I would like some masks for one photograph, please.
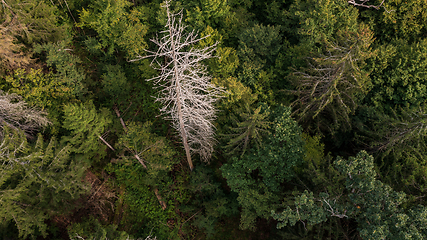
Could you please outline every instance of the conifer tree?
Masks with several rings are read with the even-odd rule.
[[[258,217],[268,218],[271,210],[276,209],[280,201],[282,188],[281,184],[285,181],[291,180],[295,175],[294,171],[295,167],[302,164],[304,152],[304,143],[301,137],[301,129],[295,121],[290,117],[291,111],[289,107],[279,107],[272,115],[276,116],[272,125],[271,131],[264,140],[262,146],[258,149],[252,149],[240,158],[235,157],[221,167],[222,176],[227,179],[227,183],[231,190],[238,194],[237,200],[242,207],[241,214],[241,222],[240,227],[243,229],[255,229],[255,222]]]
[[[340,128],[346,130],[351,128],[350,116],[355,112],[360,99],[367,91],[370,83],[369,72],[365,70],[366,60],[376,55],[375,51],[371,51],[370,47],[374,40],[374,34],[368,25],[357,23],[358,11],[344,1],[320,1],[312,4],[301,1],[295,1],[295,15],[299,17],[301,27],[299,31],[302,40],[298,48],[308,49],[309,54],[302,51],[301,55],[306,61],[306,66],[295,69],[290,79],[296,90],[290,92],[298,96],[293,104],[296,113],[302,121],[316,126],[317,130],[333,132]]]
[[[51,215],[65,213],[71,206],[70,201],[77,198],[87,190],[86,184],[82,181],[82,177],[87,167],[80,162],[73,161],[70,157],[70,146],[60,147],[54,137],[46,147],[40,134],[34,147],[30,146],[22,130],[15,129],[5,126],[3,129],[3,135],[0,142],[0,219],[2,219],[2,224],[7,224],[11,221],[15,222],[21,238],[25,238],[29,236],[36,237],[36,233],[38,232],[45,236],[47,235],[47,226],[45,222]]]
[[[162,87],[156,100],[162,103],[163,107],[160,110],[167,118],[172,120],[173,126],[179,133],[185,149],[187,160],[192,171],[193,165],[191,157],[191,153],[198,153],[203,161],[209,161],[213,149],[214,141],[214,127],[212,123],[216,116],[213,103],[219,98],[222,90],[211,83],[206,68],[202,63],[203,60],[211,58],[217,44],[200,49],[194,48],[194,44],[207,37],[198,38],[198,34],[194,30],[185,34],[186,27],[182,22],[182,12],[175,14],[170,11],[169,7],[170,1],[166,1],[164,6],[167,12],[167,18],[166,30],[161,32],[165,36],[150,40],[160,48],[156,51],[145,50],[152,55],[136,58],[130,61],[135,61],[149,57],[155,57],[151,65],[160,71],[160,75],[151,79],[155,85]]]
[[[64,109],[65,116],[64,127],[72,132],[72,136],[67,136],[62,139],[73,147],[73,152],[80,154],[81,158],[93,160],[95,156],[98,160],[106,155],[106,147],[109,145],[104,145],[105,141],[102,135],[103,135],[106,128],[112,123],[111,114],[107,109],[101,109],[98,112],[93,103],[90,101],[83,104],[70,104],[65,106]]]
[[[262,134],[267,134],[271,124],[268,119],[270,112],[268,106],[264,105],[261,105],[256,109],[252,111],[248,105],[246,105],[246,111],[239,114],[243,120],[241,121],[235,120],[237,126],[230,129],[233,133],[232,134],[228,134],[225,136],[231,138],[228,143],[225,147],[228,151],[228,154],[232,154],[236,152],[242,151],[241,155],[243,156],[246,151],[249,147],[249,142],[254,141],[258,149],[261,144],[262,138]]]
[[[0,30],[2,27],[4,32],[12,36],[19,36],[20,40],[26,43],[53,41],[57,41],[62,38],[66,28],[66,24],[59,24],[58,17],[55,15],[56,7],[44,1],[30,0],[31,1],[15,0],[0,0]]]
[[[334,166],[340,175],[347,179],[338,183],[336,188],[346,189],[338,195],[332,192],[321,192],[317,194],[307,191],[295,197],[294,207],[287,206],[283,212],[278,213],[272,212],[272,216],[279,221],[277,227],[281,228],[288,225],[294,226],[298,221],[302,222],[310,227],[316,224],[327,221],[328,218],[351,218],[357,220],[359,234],[362,239],[424,239],[427,235],[427,222],[426,218],[427,210],[424,206],[419,205],[408,209],[404,204],[408,199],[405,193],[396,191],[391,187],[376,179],[376,173],[374,169],[374,158],[362,150],[356,157],[351,157],[347,160],[339,158],[334,162]]]

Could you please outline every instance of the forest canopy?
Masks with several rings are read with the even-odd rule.
[[[229,0],[0,0],[0,220],[0,239],[231,239],[427,239],[427,234],[427,73],[427,2],[422,0],[289,0]]]

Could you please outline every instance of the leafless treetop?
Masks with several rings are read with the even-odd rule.
[[[211,58],[217,44],[202,48],[197,48],[193,46],[203,39],[210,36],[200,37],[194,30],[186,32],[186,27],[182,21],[182,11],[176,14],[171,13],[169,7],[170,1],[166,1],[164,5],[167,11],[167,17],[166,30],[161,32],[162,37],[150,40],[158,46],[158,51],[145,50],[149,53],[147,56],[140,56],[132,61],[136,61],[144,58],[153,57],[151,66],[160,71],[160,75],[148,80],[151,81],[160,88],[159,95],[156,100],[162,103],[163,107],[160,109],[167,119],[172,120],[174,127],[180,134],[189,159],[189,152],[187,148],[194,153],[198,153],[203,161],[208,161],[213,150],[214,138],[214,127],[212,123],[216,116],[215,113],[214,102],[218,100],[223,90],[210,82],[211,77],[208,75],[206,67],[202,62],[207,59]],[[191,169],[192,167],[191,160],[189,160]]]

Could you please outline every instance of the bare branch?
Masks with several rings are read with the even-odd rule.
[[[299,114],[300,120],[311,121],[311,119],[332,119],[335,123],[342,122],[346,127],[350,127],[349,115],[355,111],[356,105],[357,93],[365,91],[368,78],[367,72],[361,70],[360,66],[364,66],[365,60],[373,54],[369,52],[369,47],[373,40],[373,34],[363,27],[354,32],[348,31],[338,31],[336,39],[331,40],[324,38],[324,44],[323,53],[313,57],[307,58],[307,67],[295,70],[293,74],[293,83],[297,89],[289,92],[298,96],[297,100],[292,103],[292,106],[296,107],[295,113]],[[323,124],[329,126],[332,124]]]
[[[106,141],[100,136],[98,136],[101,140],[101,141],[105,143],[103,144],[105,144],[113,151],[115,151],[115,149]]]
[[[143,159],[138,155],[141,153],[151,148],[157,144],[159,143],[157,141],[155,144],[148,147],[139,153],[128,148],[128,149],[145,169],[147,169],[147,167]],[[154,188],[154,192],[163,210],[165,210],[167,207],[166,202],[162,200],[162,198],[157,188],[155,186]],[[116,105],[113,107],[117,116],[120,120],[125,133],[128,132],[128,129],[125,123],[120,114],[120,112]],[[114,151],[115,151],[109,144],[100,137],[103,142],[108,146]]]
[[[167,23],[165,27],[167,30],[161,32],[164,36],[150,40],[158,46],[158,51],[145,50],[149,55],[139,57],[129,62],[140,60],[144,58],[153,57],[151,64],[152,67],[160,71],[160,75],[148,80],[153,82],[158,87],[162,87],[156,100],[160,102],[164,105],[160,110],[167,120],[172,120],[173,126],[179,133],[182,139],[188,162],[192,171],[193,165],[191,158],[191,153],[198,153],[203,161],[209,161],[214,145],[214,127],[212,122],[216,117],[216,112],[213,104],[220,98],[223,90],[211,83],[206,68],[202,63],[205,60],[211,58],[217,44],[200,49],[192,47],[197,43],[209,36],[199,38],[197,33],[194,30],[185,34],[186,27],[182,22],[182,11],[176,14],[171,13],[169,7],[170,1],[165,1],[164,7],[166,8],[168,17]]]
[[[15,129],[19,129],[24,131],[29,138],[33,134],[39,129],[48,125],[51,123],[46,116],[48,114],[41,110],[37,110],[28,106],[22,99],[23,98],[15,94],[8,94],[0,91],[0,128],[5,125]]]
[[[383,1],[378,5],[370,5],[366,3],[370,1],[368,0],[364,0],[357,2],[357,0],[348,0],[348,3],[355,6],[367,8],[373,8],[377,10],[379,10],[382,6],[386,12],[389,13],[395,10],[388,11],[383,5],[383,4],[385,0],[381,0]]]

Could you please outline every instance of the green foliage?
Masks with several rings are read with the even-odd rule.
[[[46,62],[47,66],[55,68],[56,72],[55,76],[57,81],[62,85],[65,85],[68,89],[74,96],[79,97],[83,96],[87,91],[84,85],[85,79],[86,77],[84,72],[77,66],[82,62],[78,57],[71,54],[73,50],[68,47],[69,45],[68,41],[62,41],[57,43],[50,43],[42,45],[37,45],[34,49],[36,53],[46,52],[47,57]]]
[[[226,78],[216,78],[211,81],[215,84],[226,89],[228,93],[225,97],[220,103],[222,107],[231,111],[231,109],[238,107],[242,108],[246,105],[250,105],[256,101],[258,97],[257,94],[252,93],[251,89],[240,82],[237,78],[233,77],[228,77]]]
[[[203,48],[211,46],[215,44],[218,44],[215,55],[218,57],[216,58],[212,58],[208,60],[209,66],[209,72],[213,74],[214,76],[219,77],[219,76],[224,77],[234,73],[239,64],[239,60],[236,53],[235,49],[230,47],[226,47],[223,42],[223,36],[219,33],[217,29],[213,29],[211,26],[207,26],[199,35],[203,38],[197,44],[199,48]]]
[[[31,105],[46,110],[49,114],[48,116],[51,120],[53,124],[51,131],[52,134],[57,134],[61,126],[60,119],[62,112],[62,105],[75,100],[72,89],[64,82],[58,80],[53,73],[43,73],[41,69],[30,69],[28,73],[23,69],[17,69],[14,74],[6,77],[6,81],[10,87],[9,92],[17,94],[24,97],[22,98]]]
[[[0,9],[0,25],[5,26],[12,34],[10,35],[18,35],[21,40],[26,43],[37,43],[51,41],[55,42],[62,39],[67,28],[66,24],[59,24],[59,19],[56,14],[57,8],[46,1],[30,0],[6,0],[2,2],[2,6]]]
[[[371,92],[368,96],[368,103],[372,103],[379,108],[393,108],[397,105],[406,107],[413,106],[418,106],[426,102],[426,93],[427,89],[425,68],[427,67],[427,38],[410,44],[404,39],[391,41],[393,42],[379,46],[379,54],[368,63],[373,70],[371,76],[373,86]]]
[[[218,0],[199,0],[197,1],[183,1],[182,5],[186,11],[186,16],[185,21],[196,29],[202,31],[210,28],[215,29],[218,33],[223,38],[225,42],[229,42],[230,38],[234,38],[239,32],[242,24],[247,23],[247,16],[239,16],[231,7],[229,2],[222,1]]]
[[[276,168],[276,170],[263,173],[264,183],[270,188],[275,190],[279,189],[279,185],[283,179],[289,180],[294,177],[294,172],[293,168],[301,164],[304,156],[304,142],[302,138],[302,129],[291,117],[291,112],[289,107],[278,106],[273,115],[275,117],[271,133],[264,149],[259,151],[257,155],[260,160],[265,157],[270,160],[261,162],[259,168],[274,170],[272,169]]]
[[[0,172],[0,190],[1,194],[0,203],[0,216],[3,220],[3,224],[7,224],[11,221],[14,221],[19,231],[19,238],[25,238],[29,236],[35,238],[37,232],[41,233],[45,238],[47,234],[47,226],[45,222],[49,217],[55,214],[63,214],[73,208],[72,200],[77,198],[87,190],[86,184],[82,181],[82,177],[86,170],[87,166],[70,158],[70,154],[71,150],[69,146],[60,147],[55,138],[52,138],[46,147],[40,134],[35,145],[30,147],[23,133],[23,132],[4,127],[0,150],[0,159],[1,163]]]
[[[238,54],[240,61],[239,76],[239,80],[247,86],[250,86],[255,93],[259,94],[260,99],[269,102],[273,102],[272,93],[270,86],[275,77],[271,67],[273,66],[281,48],[282,41],[279,32],[279,28],[272,26],[255,25],[252,27],[244,30],[239,37],[239,43]]]
[[[121,223],[123,226],[132,226],[127,232],[136,232],[135,235],[139,237],[148,235],[152,229],[156,236],[162,239],[172,239],[176,238],[176,229],[171,230],[167,227],[168,219],[172,218],[176,218],[174,208],[174,199],[176,193],[171,191],[172,185],[172,181],[168,174],[171,170],[173,165],[177,163],[179,159],[172,157],[176,154],[165,138],[157,136],[150,132],[151,123],[132,123],[128,124],[127,130],[118,140],[115,146],[119,152],[120,158],[109,164],[107,168],[109,172],[114,172],[118,184],[125,188],[125,193],[123,197],[124,203],[128,207],[125,211],[125,216]],[[167,209],[163,211],[155,194],[154,189],[158,189],[163,201],[166,201]],[[143,229],[138,229],[144,226]]]
[[[155,103],[154,95],[156,90],[152,88],[152,83],[147,81],[142,81],[142,79],[148,79],[152,77],[156,74],[156,70],[150,67],[150,61],[146,59],[130,64],[119,64],[114,60],[112,64],[110,60],[100,63],[98,67],[103,69],[99,71],[99,75],[93,79],[93,83],[95,84],[94,95],[99,98],[95,101],[102,106],[108,108],[118,107],[124,119],[132,118],[132,120],[144,122],[147,121],[160,121],[156,116],[158,115],[159,103]]]
[[[373,157],[362,151],[355,157],[350,157],[348,161],[338,158],[335,162],[335,167],[342,176],[346,176],[345,187],[347,191],[344,195],[331,196],[326,192],[322,192],[315,196],[312,192],[305,192],[301,195],[295,198],[294,206],[295,211],[288,206],[284,212],[276,214],[273,210],[271,216],[280,221],[278,228],[288,225],[293,225],[298,221],[304,221],[309,224],[315,224],[326,221],[327,217],[352,218],[357,221],[360,235],[363,239],[424,239],[427,232],[427,224],[419,228],[414,228],[427,221],[423,218],[426,211],[424,206],[419,206],[414,209],[407,210],[401,205],[407,201],[405,193],[395,191],[389,186],[376,179],[376,173],[374,169]],[[419,211],[418,214],[414,214],[415,209]]]
[[[200,28],[204,28],[206,26],[210,26],[215,28],[222,27],[226,24],[228,19],[233,19],[233,14],[228,3],[223,1],[215,0],[213,1],[201,0],[199,4],[192,9],[187,9],[187,17],[186,21],[193,23]]]
[[[228,194],[227,196],[221,187],[221,184],[216,177],[214,172],[209,168],[202,166],[198,166],[190,176],[190,179],[187,188],[191,197],[190,201],[180,206],[180,211],[188,213],[189,217],[194,216],[188,219],[192,225],[204,230],[207,239],[212,239],[218,230],[217,225],[221,219],[238,214],[237,203]]]
[[[328,199],[329,195],[324,193],[318,197],[322,200],[315,199],[312,192],[304,191],[300,196],[296,196],[294,204],[297,214],[289,207],[279,214],[276,215],[273,210],[273,217],[277,220],[281,222],[277,224],[277,228],[282,228],[288,225],[294,226],[298,221],[305,221],[309,225],[314,225],[327,220],[328,213],[327,208],[323,208],[324,203],[322,202],[324,198]]]
[[[200,0],[170,1],[171,8],[183,11],[183,20],[203,38],[195,47],[199,49],[216,44],[215,57],[203,61],[212,77],[212,83],[227,90],[215,106],[218,110],[214,125],[224,147],[213,152],[211,166],[198,166],[191,172],[184,170],[179,162],[184,158],[173,149],[176,142],[169,124],[158,116],[160,103],[155,102],[156,91],[147,80],[158,75],[158,70],[151,68],[149,59],[128,63],[142,55],[165,24],[167,12],[160,1],[98,0],[37,1],[33,0],[0,0],[0,89],[10,94],[0,93],[0,125],[5,136],[0,135],[0,210],[0,236],[8,238],[58,238],[59,234],[50,235],[49,225],[61,227],[61,221],[71,223],[70,238],[125,239],[129,236],[119,229],[143,239],[152,231],[159,239],[334,239],[426,239],[426,208],[416,204],[424,204],[427,188],[426,121],[425,110],[426,100],[427,4],[425,0],[369,0],[365,5],[382,6],[377,9],[359,6],[340,0],[228,0]],[[114,208],[80,222],[80,211],[70,209],[83,203],[88,210],[105,199],[94,194],[87,203],[84,196],[74,202],[87,189],[81,178],[90,163],[92,174],[105,176],[105,168],[118,196]],[[352,156],[363,148],[374,153],[375,161],[364,152],[346,161],[332,156]],[[271,210],[275,211],[281,230],[274,229]],[[37,132],[42,132],[44,141],[35,142]],[[119,111],[121,119],[112,114],[111,109]],[[167,64],[170,59],[166,57],[158,61]],[[240,228],[258,231],[238,230],[240,211]],[[297,117],[302,129],[291,117]]]
[[[417,41],[421,38],[425,37],[427,13],[427,4],[425,1],[415,0],[408,0],[404,2],[400,0],[391,0],[383,3],[384,7],[377,11],[369,10],[371,11],[361,11],[361,15],[366,22],[373,26],[376,34],[376,38],[382,43],[386,43],[398,38],[406,39],[410,42]],[[381,1],[377,1],[376,5],[379,5]]]
[[[81,223],[75,223],[68,227],[68,234],[71,240],[87,239],[96,240],[107,239],[128,240],[129,236],[126,232],[117,230],[117,226],[113,225],[104,226],[96,219],[92,217],[85,220]]]
[[[389,115],[371,108],[364,111],[367,119],[368,117],[370,122],[361,128],[359,139],[376,151],[376,155],[378,166],[382,173],[382,179],[385,183],[392,184],[394,188],[404,191],[409,194],[418,195],[422,195],[427,189],[427,183],[425,180],[427,169],[426,161],[427,157],[425,154],[426,149],[426,128],[425,124],[426,120],[425,107],[418,108],[403,108],[389,111]]]
[[[102,84],[105,92],[111,96],[125,95],[130,90],[127,81],[126,77],[122,69],[119,65],[106,65],[105,68],[106,74],[105,72],[102,76],[102,80],[103,78]]]
[[[344,181],[344,177],[340,176],[337,170],[333,167],[332,162],[332,158],[329,154],[325,155],[324,151],[325,145],[321,141],[320,136],[311,136],[304,133],[302,136],[305,142],[304,148],[305,148],[304,164],[297,171],[298,175],[305,184],[307,188],[312,189],[327,189],[328,192],[335,195],[340,195],[344,191],[341,185]]]
[[[294,174],[293,168],[302,163],[304,154],[304,143],[301,137],[301,129],[294,120],[290,117],[290,108],[281,107],[273,114],[276,116],[271,132],[258,150],[254,149],[240,158],[233,158],[230,163],[224,164],[221,168],[223,177],[227,179],[227,184],[232,190],[238,194],[237,200],[242,207],[241,226],[242,229],[254,229],[254,222],[257,217],[268,218],[271,208],[276,209],[279,199],[281,189],[280,184],[293,178]]]
[[[103,158],[106,154],[106,150],[107,146],[101,142],[100,138],[112,122],[112,117],[110,112],[106,109],[97,110],[92,102],[86,102],[88,103],[74,104],[69,104],[64,106],[64,118],[63,127],[71,132],[71,136],[64,137],[62,141],[69,143],[73,148],[73,152],[81,155],[84,160],[92,162],[94,160]]]
[[[297,96],[294,105],[301,121],[305,122],[309,125],[314,126],[315,130],[332,133],[339,128],[347,130],[351,129],[350,115],[354,114],[359,102],[370,88],[369,71],[365,70],[366,60],[377,54],[369,48],[374,40],[373,33],[367,25],[357,22],[358,11],[346,2],[334,0],[332,1],[326,0],[321,2],[309,3],[295,2],[293,9],[295,15],[299,17],[300,24],[299,33],[301,42],[298,48],[305,48],[311,51],[299,57],[308,59],[306,65],[296,69],[290,77],[296,91],[289,91]]]
[[[219,58],[214,58],[210,60],[209,69],[213,76],[212,83],[218,86],[222,87],[227,90],[227,94],[224,97],[219,104],[224,109],[228,111],[237,107],[243,107],[246,105],[250,105],[256,101],[258,96],[252,92],[251,88],[246,86],[241,82],[234,75],[240,63],[237,55],[237,51],[232,48],[228,47],[218,47],[216,53]]]
[[[120,164],[131,165],[136,162],[141,165],[143,164],[147,166],[147,170],[143,178],[144,180],[139,183],[151,186],[155,186],[158,184],[162,184],[162,179],[166,177],[166,175],[172,168],[173,164],[178,163],[178,159],[172,157],[175,155],[175,151],[171,148],[169,143],[165,138],[156,136],[156,135],[150,132],[151,123],[148,122],[144,124],[136,123],[129,124],[128,129],[118,140],[116,147],[118,150],[123,152]]]
[[[211,66],[211,71],[214,76],[214,78],[217,77],[223,77],[223,78],[227,77],[232,76],[239,65],[239,59],[236,52],[237,51],[232,48],[228,47],[218,47],[216,51],[216,53],[218,57],[213,59],[215,62]]]
[[[126,193],[122,196],[125,207],[123,217],[119,225],[124,227],[126,231],[137,237],[149,235],[152,229],[153,234],[161,239],[177,239],[177,229],[168,227],[168,220],[177,218],[174,205],[174,198],[177,193],[172,191],[172,183],[170,178],[166,176],[158,180],[155,184],[159,189],[160,194],[166,202],[167,206],[166,210],[163,210],[152,188],[146,184],[148,175],[147,171],[140,163],[134,162],[126,162],[109,166],[108,170],[115,173],[117,183],[124,187]]]
[[[273,65],[276,57],[282,49],[281,48],[282,40],[277,27],[271,26],[266,26],[255,24],[253,27],[246,29],[240,34],[239,39],[239,56],[241,60],[246,62],[250,61],[257,65],[266,65],[267,67]]]
[[[79,27],[88,27],[96,31],[100,42],[98,43],[96,48],[101,49],[105,49],[106,54],[113,55],[115,50],[120,50],[124,51],[127,57],[131,58],[143,53],[147,46],[144,37],[147,31],[148,27],[140,21],[145,18],[140,11],[136,8],[129,9],[132,3],[124,0],[113,1],[111,0],[100,0],[92,3],[89,9],[83,9],[80,14],[80,20]]]
[[[24,100],[30,104],[42,108],[40,109],[52,110],[52,108],[59,108],[62,104],[71,100],[71,89],[66,86],[64,82],[57,81],[57,80],[52,73],[44,74],[41,69],[31,69],[28,73],[23,69],[17,69],[13,75],[6,76],[6,80],[11,86],[10,92],[15,93],[24,97]]]
[[[330,40],[334,39],[337,33],[345,31],[357,32],[360,27],[365,25],[358,23],[357,19],[359,15],[357,9],[345,2],[334,0],[322,0],[321,2],[309,1],[298,1],[300,0],[294,2],[290,9],[290,13],[298,17],[300,26],[298,29],[298,34],[302,37],[306,37],[300,41],[312,44],[315,43],[320,43],[325,40]]]
[[[249,106],[246,106],[246,112],[240,113],[241,122],[235,119],[235,124],[238,126],[229,129],[234,133],[226,135],[227,137],[231,138],[225,148],[228,149],[228,154],[233,154],[242,150],[242,156],[249,147],[248,143],[249,144],[253,139],[258,149],[260,147],[262,139],[262,134],[268,133],[268,130],[271,124],[267,119],[270,113],[269,109],[265,104],[260,106],[252,112]]]

